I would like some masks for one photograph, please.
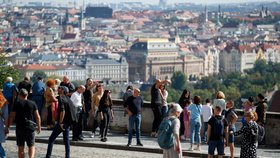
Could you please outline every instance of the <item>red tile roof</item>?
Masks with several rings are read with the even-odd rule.
[[[27,70],[56,70],[56,67],[51,65],[46,65],[32,64],[33,65],[22,66],[18,67],[18,69]]]

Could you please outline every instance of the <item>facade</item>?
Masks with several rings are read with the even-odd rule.
[[[166,39],[139,39],[133,44],[127,54],[127,58],[129,65],[129,81],[139,81],[152,82],[155,78],[163,80],[166,79],[170,79],[175,71],[180,71],[184,72],[187,76],[191,76],[190,75],[199,77],[203,76],[204,72],[203,65],[203,59],[196,56],[192,54],[180,54],[178,48],[175,43],[170,42]]]
[[[128,64],[125,58],[123,57],[122,56],[119,60],[107,59],[96,59],[88,58],[86,61],[85,68],[86,66],[86,72],[85,76],[92,78],[95,80],[109,82],[117,83],[120,82],[128,82]]]
[[[244,72],[244,70],[253,68],[254,66],[254,64],[257,58],[257,54],[255,49],[248,45],[234,45],[236,46],[228,45],[222,53],[220,53],[220,71],[229,72]]]

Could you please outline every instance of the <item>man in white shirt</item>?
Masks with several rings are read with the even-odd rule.
[[[83,99],[83,93],[85,90],[85,86],[81,85],[80,85],[76,91],[71,95],[71,98],[70,98],[77,109],[78,122],[76,123],[74,123],[73,128],[73,133],[72,140],[74,141],[83,140],[82,131],[82,113],[83,101],[82,97]]]
[[[204,129],[202,133],[202,141],[206,142],[207,138],[205,137],[207,137],[208,123],[208,122],[211,117],[213,112],[212,110],[211,103],[210,99],[206,99],[206,104],[202,106],[202,117],[204,124],[203,122]]]

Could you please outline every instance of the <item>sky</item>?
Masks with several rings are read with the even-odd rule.
[[[223,3],[233,3],[250,2],[263,2],[274,1],[272,0],[167,0],[168,4],[175,3],[180,3],[185,2],[201,4],[203,3],[204,4]],[[127,2],[140,2],[154,4],[158,4],[159,0],[85,0],[86,3],[110,3]],[[78,3],[82,3],[83,0],[23,0],[26,1],[32,1],[51,2],[55,2],[64,1],[62,2],[77,1]],[[12,0],[15,1],[24,1],[22,0]],[[273,0],[276,1],[278,0]]]
[[[183,2],[198,3],[224,3],[241,2],[249,2],[264,1],[268,1],[266,0],[167,0],[168,3],[179,3]],[[131,1],[132,2],[140,1],[141,2],[157,4],[160,1],[158,0],[90,0],[92,1],[109,2],[127,1],[127,2]]]

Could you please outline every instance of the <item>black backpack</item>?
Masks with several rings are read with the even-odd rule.
[[[215,120],[214,125],[211,129],[213,130],[210,132],[214,132],[211,134],[214,138],[215,139],[220,139],[224,138],[224,132],[225,124],[225,120],[224,118],[220,118],[220,119],[214,116],[212,117],[214,117],[216,121]]]

